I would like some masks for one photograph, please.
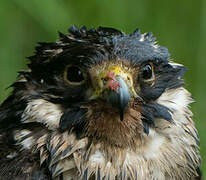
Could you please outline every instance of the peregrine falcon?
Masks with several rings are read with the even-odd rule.
[[[199,140],[197,131],[192,120],[192,113],[188,107],[193,100],[190,94],[184,87],[183,76],[186,68],[182,65],[172,62],[167,48],[158,45],[152,33],[141,33],[138,29],[130,34],[126,34],[116,29],[100,27],[96,29],[83,27],[79,28],[71,26],[68,34],[59,33],[59,38],[58,42],[40,43],[35,49],[35,54],[29,58],[28,70],[19,72],[18,79],[10,86],[14,88],[11,94],[0,106],[0,180],[47,180],[51,179],[56,180],[197,180],[201,179],[200,168]]]

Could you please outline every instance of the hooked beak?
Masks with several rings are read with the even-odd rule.
[[[126,83],[125,82],[121,77],[117,77],[116,80],[119,84],[119,86],[117,90],[115,91],[110,91],[107,98],[107,101],[119,110],[120,115],[120,119],[122,122],[124,118],[124,114],[125,110],[127,107],[130,100],[130,93]]]
[[[134,89],[133,83],[133,79],[131,74],[118,65],[113,65],[102,71],[102,72],[97,74],[97,79],[98,80],[94,81],[95,91],[93,91],[93,93],[90,97],[91,100],[98,99],[98,98],[103,99],[105,100],[115,108],[117,109],[120,115],[120,120],[123,121],[124,117],[125,110],[126,110],[130,101],[131,97],[139,97]]]

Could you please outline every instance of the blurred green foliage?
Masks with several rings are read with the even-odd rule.
[[[0,101],[4,100],[10,92],[10,89],[5,90],[15,79],[19,70],[26,68],[27,59],[25,58],[33,54],[35,44],[40,41],[55,41],[57,38],[57,30],[66,33],[69,26],[73,24],[78,26],[85,25],[89,27],[108,26],[120,29],[128,33],[139,27],[143,33],[152,31],[158,40],[159,44],[168,47],[174,61],[181,63],[188,67],[189,71],[185,74],[186,87],[191,91],[196,102],[192,106],[195,122],[198,129],[201,141],[201,154],[203,158],[203,163],[202,168],[206,176],[206,165],[204,160],[206,159],[206,133],[204,133],[206,127],[205,114],[206,92],[205,73],[206,65],[205,56],[206,38],[205,34],[206,30],[206,0],[201,0],[197,1],[179,0],[168,1],[162,0],[114,0],[110,1],[92,0],[88,1],[82,0],[45,0],[41,1],[37,0],[2,0],[0,7]]]

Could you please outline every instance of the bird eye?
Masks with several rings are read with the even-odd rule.
[[[153,80],[154,79],[153,68],[151,64],[146,64],[141,70],[141,78],[146,81],[151,80]]]
[[[84,83],[85,81],[85,75],[81,69],[75,66],[71,65],[67,66],[65,71],[64,73],[64,77],[65,81],[72,85],[80,85]]]

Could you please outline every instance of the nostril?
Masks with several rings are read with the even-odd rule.
[[[102,79],[101,77],[101,80],[105,86],[106,82],[107,84],[108,78],[107,77],[103,77]]]
[[[107,86],[113,91],[118,92],[118,90],[120,86],[119,80],[118,82],[116,79],[116,75],[114,71],[109,70],[108,72],[107,70],[106,76],[108,80],[107,82]]]

